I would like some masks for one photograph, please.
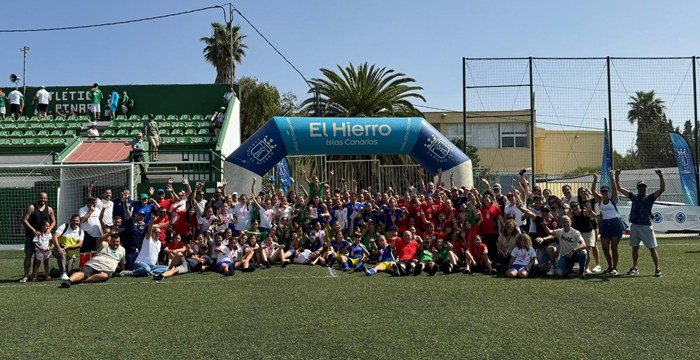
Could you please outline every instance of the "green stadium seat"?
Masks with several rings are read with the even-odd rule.
[[[196,114],[192,116],[192,120],[196,120],[199,121],[203,120],[203,116],[200,114]]]
[[[69,123],[65,122],[60,122],[62,123],[58,123],[57,122],[56,127],[62,129],[67,129],[69,127]]]
[[[159,115],[155,115],[155,120],[157,121],[161,121],[165,120],[165,116],[161,114],[157,114]],[[147,121],[147,118],[146,119]]]
[[[173,129],[171,133],[171,135],[181,135],[179,136],[183,135],[183,130],[178,128],[179,129]]]
[[[178,116],[176,115],[171,115],[173,114],[166,116],[166,120],[173,121],[174,121],[178,120]]]
[[[188,144],[192,143],[192,138],[188,137],[183,137],[185,138],[181,138],[180,141],[181,144]]]
[[[60,130],[53,130],[50,135],[50,136],[55,137],[59,137],[63,136],[63,132]]]
[[[197,133],[195,129],[187,129],[184,134],[187,135],[196,135]]]
[[[123,115],[118,115],[115,119],[118,121],[125,121],[127,120],[127,116],[122,114]]]
[[[77,121],[78,119],[78,117],[74,115],[71,115],[66,118],[67,121]]]
[[[26,116],[20,116],[18,119],[18,121],[25,122],[29,121],[28,120],[28,117]]]
[[[31,122],[37,122],[39,121],[39,117],[37,116],[31,116],[28,121]]]
[[[55,119],[55,121],[65,121],[65,118],[64,117],[59,115],[60,116],[56,116]]]
[[[82,129],[82,124],[78,122],[72,122],[71,124],[70,122],[68,127],[72,129]]]
[[[24,145],[26,142],[26,140],[22,138],[15,138],[17,139],[12,139],[12,144],[15,145]]]
[[[68,140],[65,138],[57,138],[52,140],[52,144],[57,145],[63,145],[67,144]]]
[[[0,137],[6,137],[10,136],[10,132],[7,130],[0,130]]]
[[[0,140],[0,145],[12,145],[12,140],[10,139],[4,139]]]
[[[168,129],[173,127],[173,123],[168,121],[167,121],[160,124],[160,128],[163,128]]]
[[[130,134],[133,136],[136,136],[139,132],[140,134],[140,129],[133,129]]]
[[[18,129],[28,129],[30,128],[30,124],[28,123],[18,123],[17,126]]]
[[[183,114],[185,115],[181,115],[179,118],[180,121],[187,121],[191,120],[190,116],[187,114]]]
[[[187,123],[183,122],[178,122],[174,124],[174,127],[181,128],[185,128],[187,127]]]
[[[48,138],[44,138],[40,139],[40,144],[43,145],[47,145],[52,144],[52,139]]]
[[[40,145],[42,139],[36,138],[32,139],[29,139],[27,142],[27,144],[36,145]]]
[[[40,136],[49,136],[50,134],[48,130],[40,130],[37,135]]]
[[[10,123],[8,124],[4,124],[4,129],[12,130],[17,129],[18,129],[18,124],[14,123]]]
[[[210,133],[209,129],[207,128],[201,128],[198,132],[197,134],[200,135],[209,135]]]
[[[57,127],[55,123],[53,122],[49,122],[44,124],[44,128],[49,129],[55,129]]]
[[[32,130],[28,130],[23,133],[24,138],[25,137],[32,137],[36,136],[36,131]]]
[[[140,119],[142,121],[147,121],[148,119],[148,114],[145,114],[141,116]]]
[[[140,116],[138,115],[130,115],[128,119],[130,121],[137,121],[141,120]]]
[[[31,129],[40,129],[44,128],[44,125],[46,124],[40,123],[31,123],[29,124]]]
[[[71,129],[72,130],[69,130],[65,131],[64,136],[71,136],[75,137],[76,135],[76,131]]]
[[[112,129],[105,129],[102,134],[104,136],[113,136],[115,135],[115,131]]]
[[[84,115],[80,115],[78,118],[79,121],[91,121],[91,118],[88,116]]]
[[[118,130],[116,135],[119,136],[128,136],[129,134],[127,130],[125,129],[120,129]]]
[[[128,122],[122,122],[116,123],[118,122],[114,122],[109,126],[111,127],[115,127],[118,129],[120,129],[130,127],[130,123]]]
[[[169,130],[164,128],[159,130],[159,135],[163,136],[164,135],[169,135]]]
[[[203,137],[199,137],[194,139],[194,143],[199,144],[203,144],[208,143],[208,139]]]

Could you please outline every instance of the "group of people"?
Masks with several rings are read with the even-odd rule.
[[[661,188],[648,195],[646,182],[638,181],[636,194],[624,188],[619,184],[619,171],[610,174],[612,185],[597,187],[597,174],[590,189],[580,188],[574,195],[570,186],[564,185],[561,198],[538,186],[530,187],[522,170],[517,179],[517,189],[502,195],[500,184],[494,184],[481,194],[476,188],[456,187],[451,175],[448,188],[440,171],[436,183],[419,180],[419,188],[412,186],[398,194],[390,187],[381,192],[358,188],[356,181],[335,190],[315,176],[310,179],[304,174],[308,186],[297,186],[299,191],[276,189],[270,182],[267,192],[255,192],[255,178],[249,194],[234,192],[227,196],[227,183],[225,179],[210,198],[205,198],[205,183],[199,180],[193,190],[186,178],[177,192],[171,178],[164,189],[151,189],[131,200],[129,190],[122,190],[118,198],[112,199],[112,189],[103,189],[101,197],[93,197],[94,183],[87,184],[87,203],[65,224],[57,225],[46,194],[41,192],[36,203],[29,206],[23,220],[26,231],[24,275],[21,281],[37,280],[37,271],[43,261],[48,280],[50,257],[56,258],[62,286],[69,287],[74,283],[106,281],[113,276],[151,276],[155,281],[191,272],[215,271],[227,276],[275,265],[282,267],[292,264],[326,266],[349,272],[361,272],[369,276],[384,272],[397,276],[407,276],[481,272],[524,278],[537,271],[547,276],[577,275],[581,279],[591,272],[618,275],[618,245],[626,226],[617,209],[618,193],[628,197],[633,206],[629,217],[633,264],[627,275],[639,275],[637,263],[640,243],[649,249],[655,265],[655,276],[661,276],[656,242],[650,220],[651,208],[665,188],[662,172],[657,170]],[[597,243],[600,237],[608,269],[601,271]],[[79,271],[71,272],[80,253],[89,255]],[[29,271],[33,255],[35,259],[31,277]],[[330,170],[328,180],[335,174]]]
[[[7,109],[6,105],[9,101],[9,115],[16,120],[24,113],[25,101],[24,96],[20,90],[16,88],[7,95],[0,88],[0,118],[4,119],[7,114]],[[121,113],[126,115],[134,106],[134,100],[130,98],[125,90],[122,90],[121,95],[116,88],[112,88],[111,92],[107,100],[107,104],[109,108],[108,114],[111,122],[114,119],[119,106],[121,109]],[[51,98],[51,93],[46,90],[45,86],[41,86],[34,97],[32,103],[36,105],[35,110],[35,115],[42,119],[50,114],[49,105]],[[101,119],[101,104],[104,98],[102,91],[97,83],[94,83],[90,90],[90,104],[88,104],[88,114],[93,116],[93,121],[97,121]],[[77,115],[74,110],[71,110],[71,115]],[[69,115],[58,112],[55,115]],[[119,105],[121,99],[121,106]]]

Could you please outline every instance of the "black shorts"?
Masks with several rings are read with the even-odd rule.
[[[10,107],[10,113],[13,114],[19,114],[20,112],[20,105],[18,104],[11,104]]]
[[[108,275],[107,280],[104,281],[110,280],[108,279],[111,278],[113,272],[108,272],[98,271],[91,267],[87,265],[84,265],[82,269],[79,271],[82,272],[88,278],[93,275],[99,274],[100,273],[104,273]]]
[[[35,253],[35,246],[33,240],[35,236],[34,234],[25,234],[24,252],[27,253]]]
[[[40,112],[47,112],[48,108],[48,104],[39,104],[37,107],[37,111]]]
[[[91,252],[96,251],[96,240],[97,238],[90,235],[86,233],[84,233],[83,245],[82,245],[80,249],[80,253],[87,253]]]

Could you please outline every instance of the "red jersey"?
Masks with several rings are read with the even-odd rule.
[[[178,218],[174,226],[174,232],[183,236],[190,235],[192,234],[191,229],[197,226],[197,219],[196,215],[192,216],[188,221],[187,216],[188,218],[187,212],[183,210],[184,211],[177,211]]]
[[[470,241],[469,246],[469,251],[472,256],[478,264],[485,254],[487,247],[484,243],[480,243],[478,247],[474,242]]]
[[[418,243],[414,241],[407,242],[402,239],[397,237],[395,240],[394,244],[399,260],[416,260],[419,247]]]
[[[482,215],[482,222],[480,226],[482,234],[498,234],[498,230],[497,221],[501,214],[500,208],[496,205],[493,205],[487,208],[483,206],[479,209]]]
[[[183,248],[186,246],[184,242],[180,241],[178,242],[174,242],[174,241],[170,243],[165,247],[169,250],[175,250]]]
[[[160,238],[159,239],[161,243],[161,244],[165,244],[166,232],[165,230],[170,226],[166,226],[168,227],[164,227],[160,228],[161,230]],[[166,214],[165,216],[161,218],[158,222],[154,223],[155,224],[169,223],[169,218]]]

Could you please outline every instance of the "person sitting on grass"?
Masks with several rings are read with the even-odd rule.
[[[180,255],[180,257],[184,257],[184,255],[187,249],[186,244],[182,240],[181,234],[175,234],[174,238],[166,245],[166,249],[163,251],[167,254],[168,262],[172,261],[176,255]]]
[[[384,271],[388,272],[395,276],[399,276],[398,270],[393,253],[392,246],[387,243],[387,239],[382,235],[380,235],[378,240],[377,259],[377,263],[375,267],[370,269],[365,268],[365,275],[372,276],[379,272]]]
[[[344,238],[342,231],[338,231],[336,235],[331,241],[329,245],[328,251],[324,254],[326,259],[326,266],[331,267],[336,261],[341,263],[344,271],[348,271],[349,269],[347,254],[352,244]]]
[[[177,275],[189,272],[202,272],[206,271],[211,263],[211,259],[206,255],[208,251],[208,245],[202,243],[204,237],[200,234],[192,246],[188,246],[187,257],[181,253],[176,253],[171,261],[167,271],[162,274],[156,274],[153,278],[158,281]]]
[[[35,248],[35,257],[33,265],[32,281],[38,281],[37,273],[41,262],[44,264],[44,268],[45,280],[47,281],[51,280],[51,276],[49,274],[49,264],[52,235],[50,231],[50,222],[45,220],[39,224],[41,232],[34,237],[33,241]]]
[[[409,231],[405,231],[403,234],[403,238],[395,237],[393,246],[399,260],[397,264],[398,268],[398,272],[401,276],[405,276],[413,274],[416,264],[417,253],[420,245],[415,239],[413,234]]]
[[[270,269],[271,265],[267,258],[263,248],[258,242],[259,235],[254,234],[249,237],[248,244],[248,248],[252,250],[253,254],[252,258],[255,264],[264,266]]]
[[[350,267],[352,267],[354,272],[358,272],[363,271],[364,262],[365,262],[369,255],[369,251],[362,245],[361,241],[362,237],[362,233],[358,230],[353,235],[353,243],[350,247],[348,251],[348,262],[344,264],[343,271],[350,271]],[[350,266],[346,268],[346,264]]]
[[[446,245],[444,239],[438,239],[436,242],[437,258],[438,256],[437,262],[444,274],[445,275],[458,272],[459,270],[458,258],[452,249],[452,245],[448,242]]]
[[[284,256],[285,254],[284,245],[277,242],[277,232],[270,232],[264,243],[262,247],[264,256],[269,263],[273,264],[279,261],[282,265],[286,266],[284,262],[288,263]]]
[[[508,268],[510,269],[506,271],[506,276],[510,278],[520,277],[521,278],[527,278],[533,266],[534,266],[537,255],[532,246],[532,242],[530,236],[523,234],[519,234],[516,238],[516,244],[511,253],[511,259]]]
[[[414,275],[419,275],[422,271],[426,271],[430,276],[434,276],[439,269],[437,265],[434,260],[434,254],[432,250],[430,242],[426,241],[422,241],[420,249],[417,256],[418,263],[417,263]]]
[[[57,260],[60,274],[60,280],[65,281],[69,279],[68,274],[72,269],[74,262],[78,255],[79,250],[82,246],[84,238],[84,231],[80,227],[80,216],[74,213],[71,217],[70,222],[62,225],[57,228],[53,238],[54,247],[52,253]]]
[[[305,240],[303,246],[305,250],[309,250],[309,254],[307,260],[309,265],[315,265],[321,261],[322,266],[326,262],[322,259],[321,255],[323,252],[324,239],[324,234],[318,234],[322,231],[321,229],[320,222],[316,222],[314,226],[314,231],[309,232],[309,237]]]
[[[492,267],[491,261],[488,255],[488,248],[482,241],[481,237],[478,235],[473,239],[468,252],[467,259],[467,265],[464,271],[465,274],[471,274],[471,270],[478,271],[486,270],[490,275],[494,275],[498,272]]]
[[[141,248],[135,260],[133,271],[122,271],[119,276],[135,276],[133,277],[150,276],[164,272],[168,269],[166,265],[158,265],[157,262],[162,245],[159,239],[162,232],[161,227],[166,227],[170,223],[166,222],[158,224],[160,218],[156,216],[150,224],[141,245]]]
[[[556,264],[557,268],[555,272],[555,276],[566,276],[572,269],[575,262],[579,263],[579,278],[584,280],[586,266],[588,259],[586,245],[580,232],[571,227],[571,219],[567,214],[562,217],[562,223],[563,227],[558,229],[552,230],[549,235],[542,239],[545,241],[553,239],[557,239],[560,247],[560,257]]]
[[[214,250],[217,254],[216,270],[220,273],[224,275],[229,276],[234,275],[234,258],[237,258],[237,249],[235,244],[230,244],[231,248],[228,244],[223,244],[223,235],[220,233],[216,233],[215,238],[216,247]]]
[[[83,283],[95,283],[107,281],[117,269],[123,269],[125,262],[125,258],[126,254],[125,250],[121,245],[119,233],[112,232],[101,236],[96,240],[97,250],[96,256],[86,262],[81,270],[72,274],[68,280],[61,282],[61,288],[70,288],[72,284]]]
[[[509,264],[510,258],[510,254],[515,246],[515,240],[520,231],[515,219],[510,219],[505,221],[505,224],[499,236],[497,247],[498,254],[496,258],[496,266],[503,270],[504,267]]]
[[[234,263],[234,267],[236,270],[240,270],[244,272],[251,272],[257,269],[249,264],[253,258],[254,254],[254,246],[252,247],[248,243],[248,236],[244,234],[238,237],[236,244],[236,256],[232,256],[232,258],[235,262]],[[233,245],[231,244],[228,246],[233,247]]]

